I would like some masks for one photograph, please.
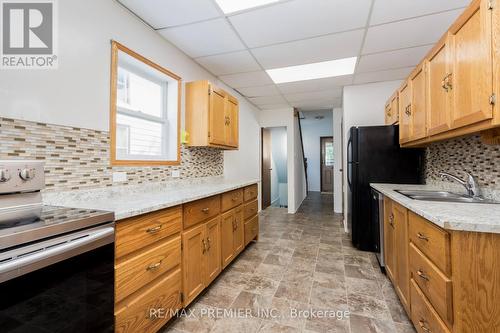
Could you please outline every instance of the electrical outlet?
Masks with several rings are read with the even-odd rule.
[[[127,173],[125,172],[113,172],[112,177],[112,181],[115,182],[126,182],[127,180]]]
[[[179,178],[180,176],[180,171],[178,170],[174,170],[171,172],[171,176],[174,178]]]

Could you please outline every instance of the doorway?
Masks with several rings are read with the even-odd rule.
[[[288,162],[287,153],[287,134],[286,127],[270,127],[266,128],[262,128],[261,142],[262,162],[261,171],[262,169],[262,193],[261,198],[262,209],[272,206],[275,207],[288,207],[288,170],[287,166]]]
[[[333,176],[334,154],[333,137],[329,137],[320,137],[320,147],[321,151],[320,156],[321,156],[320,171],[321,193],[333,193]]]

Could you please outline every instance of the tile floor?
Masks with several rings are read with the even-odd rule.
[[[373,253],[361,252],[352,247],[349,238],[343,231],[341,217],[332,213],[332,196],[312,192],[304,201],[297,214],[291,215],[281,208],[268,208],[261,213],[259,241],[249,246],[214,282],[186,311],[189,315],[176,318],[161,333],[171,333],[233,332],[237,333],[256,332],[303,332],[398,333],[415,332],[408,319],[389,281],[379,270]],[[343,312],[350,311],[349,318],[340,319],[329,316],[335,311]],[[315,313],[316,317],[311,317],[306,313]]]

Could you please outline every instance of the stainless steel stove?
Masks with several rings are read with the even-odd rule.
[[[114,281],[114,213],[96,210],[49,206],[43,205],[41,192],[45,182],[43,161],[8,161],[0,160],[0,295],[0,326],[3,332],[97,332],[113,331]],[[61,316],[60,320],[53,320],[56,316]]]

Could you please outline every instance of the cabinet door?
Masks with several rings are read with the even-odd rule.
[[[450,56],[450,43],[447,37],[432,51],[428,59],[427,70],[427,131],[429,136],[447,131],[451,128],[451,109],[450,88],[446,85],[450,71],[450,66],[449,62]]]
[[[220,232],[220,217],[218,217],[206,223],[206,246],[207,244],[205,263],[206,263],[205,278],[205,285],[207,286],[220,274],[221,270],[221,261]]]
[[[398,92],[396,92],[393,96],[391,100],[391,114],[392,118],[391,120],[391,124],[394,124],[398,122],[399,120],[399,99]]]
[[[217,90],[211,87],[210,94],[209,122],[209,143],[216,145],[225,145],[226,126],[225,109],[226,99],[222,91]]]
[[[411,105],[410,112],[411,118],[410,129],[411,140],[417,140],[426,137],[426,75],[425,64],[421,64],[413,73],[411,77]]]
[[[185,305],[187,305],[205,288],[205,281],[204,266],[206,246],[205,237],[205,230],[206,226],[202,224],[183,233],[182,237],[183,245],[183,277],[184,285]]]
[[[389,100],[385,107],[385,124],[387,125],[391,125],[392,117],[391,109],[391,105],[390,100]]]
[[[392,201],[386,198],[384,201],[384,256],[385,266],[387,274],[391,280],[395,283],[395,252],[394,221],[394,215],[392,211]]]
[[[475,0],[455,23],[450,30],[453,42],[452,61],[453,69],[447,83],[451,90],[453,103],[452,114],[452,127],[457,128],[493,118],[493,112],[490,97],[493,92],[491,33],[491,11],[487,7],[487,1]]]
[[[397,266],[396,275],[397,289],[403,305],[408,309],[409,303],[409,284],[410,280],[408,250],[409,246],[408,229],[408,216],[407,209],[394,202],[392,205],[392,210],[394,218],[395,234],[395,243],[396,265]]]
[[[236,256],[237,255],[243,250],[244,246],[244,218],[243,209],[241,205],[240,207],[236,208],[235,211],[235,225],[233,237],[234,237],[234,247],[233,245],[234,251],[234,255]]]
[[[412,83],[408,81],[404,85],[399,92],[399,110],[400,132],[400,143],[404,143],[408,141],[410,137],[411,112],[411,89],[410,84]]]
[[[239,122],[238,124],[239,118],[239,108],[238,104],[228,98],[226,106],[226,145],[233,147],[238,147],[239,135]]]
[[[234,210],[231,210],[226,213],[222,215],[221,222],[221,246],[222,264],[223,269],[231,262],[234,257],[234,239],[235,219],[235,215]]]

